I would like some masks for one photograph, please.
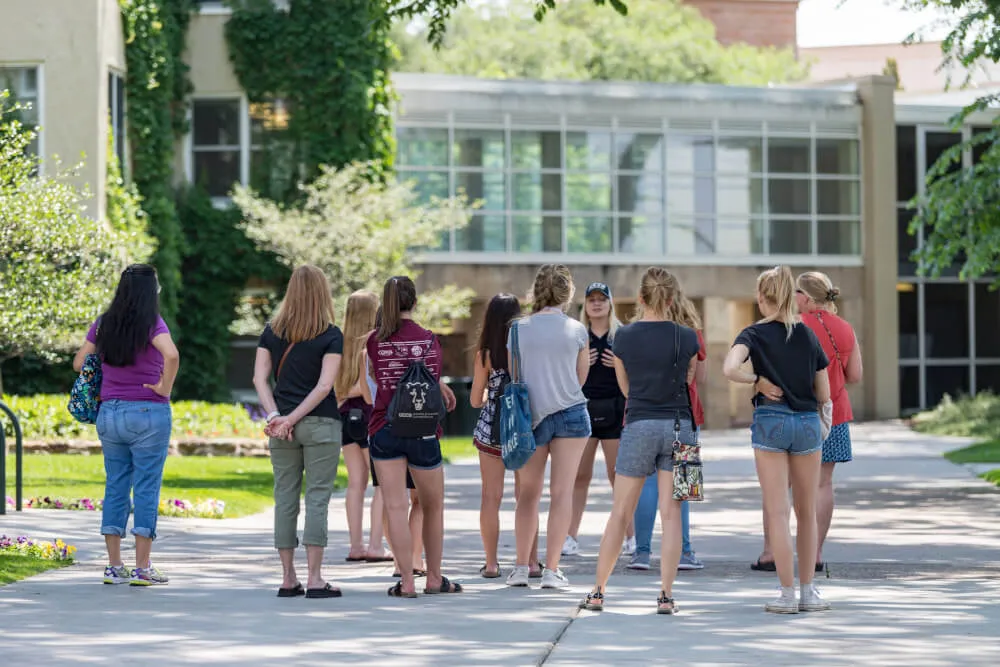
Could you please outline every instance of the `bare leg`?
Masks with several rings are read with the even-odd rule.
[[[411,506],[409,517],[409,525],[412,542],[412,567],[419,569],[424,569],[424,549],[425,551],[423,536],[424,515],[423,508],[418,492],[415,489],[410,491]]]
[[[534,538],[530,550],[530,562],[529,566],[530,570],[530,576],[541,576],[541,569],[538,557],[538,540],[539,534],[537,518],[536,519],[536,528]],[[515,471],[515,506],[519,503],[520,493],[520,471]]]
[[[324,547],[313,545],[306,545],[307,563],[308,570],[307,589],[321,589],[325,587],[326,583],[321,574],[321,570],[324,552]]]
[[[630,516],[633,516],[646,477],[632,477],[621,475],[616,480],[613,490],[613,506],[602,537],[598,559],[594,591],[604,591],[621,551],[626,528]]]
[[[770,533],[771,546],[775,561],[778,577],[782,586],[786,588],[792,587],[794,582],[794,556],[792,552],[791,538],[788,523],[788,503],[789,455],[784,453],[770,452],[754,449],[755,461],[765,512],[765,521]]]
[[[613,489],[615,478],[615,468],[619,444],[619,440],[602,440],[601,444],[604,455],[607,475]],[[626,527],[626,531],[625,535],[630,538],[635,537],[634,516]]]
[[[107,534],[105,536],[104,534],[109,564],[115,566],[119,566],[123,565],[121,554],[121,538],[119,535]]]
[[[366,451],[356,444],[344,445],[342,450],[348,473],[348,485],[345,502],[350,541],[349,558],[356,559],[364,558],[367,554],[364,548],[363,522],[364,498],[369,476],[369,467]]]
[[[372,499],[370,513],[370,524],[371,522],[369,545],[367,551],[368,557],[378,558],[383,557],[388,555],[383,546],[383,542],[385,534],[384,504],[380,487],[375,487]]]
[[[300,584],[295,568],[294,561],[294,557],[295,549],[283,548],[278,550],[283,572],[283,577],[282,588],[293,588]]]
[[[673,471],[661,470],[658,473],[659,501],[662,525],[661,558],[661,590],[668,597],[672,597],[672,586],[676,578],[677,568],[681,556],[682,548],[681,515],[681,502],[673,499]]]
[[[151,538],[135,535],[136,553],[136,567],[146,568],[150,567],[151,552],[153,541]]]
[[[836,464],[831,462],[821,464],[820,477],[817,500],[816,499],[817,513],[818,545],[816,559],[817,563],[824,562],[822,553],[826,538],[832,522],[832,518],[835,506],[835,498],[833,482],[834,469]]]
[[[560,562],[562,546],[568,533],[573,511],[573,495],[574,481],[587,440],[583,438],[555,438],[548,444],[552,460],[550,474],[550,503],[548,515],[546,544],[547,550],[545,566],[551,570],[557,570]]]
[[[444,483],[444,471],[442,466],[432,470],[422,470],[411,468],[410,472],[417,487],[422,518],[421,522],[423,547],[426,551],[427,571],[426,588],[436,590],[441,587],[443,549]]]
[[[539,520],[538,509],[543,487],[546,463],[549,452],[549,446],[539,448],[517,473],[518,489],[515,519],[516,566],[530,566],[532,555],[537,559],[536,544]]]
[[[589,438],[586,443],[575,478],[572,495],[572,517],[568,534],[576,539],[579,533],[579,529],[586,506],[592,477],[598,442],[597,438]]]
[[[802,585],[810,584],[814,578],[814,567],[818,545],[817,533],[816,500],[820,479],[821,451],[812,454],[789,457],[789,465],[793,490],[794,509],[797,522],[796,544],[799,561],[799,580]]]
[[[407,518],[406,463],[405,459],[385,460],[376,460],[375,465],[383,497],[388,524],[387,531],[401,577],[401,588],[404,593],[416,593],[413,572],[413,561],[412,540]]]
[[[479,451],[480,469],[482,485],[480,517],[480,529],[485,555],[486,573],[492,575],[499,571],[498,556],[498,547],[500,531],[500,523],[499,512],[503,497],[505,474],[506,470],[501,459]]]

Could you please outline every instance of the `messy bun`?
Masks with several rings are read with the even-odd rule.
[[[841,291],[832,282],[826,274],[816,271],[811,271],[799,275],[796,284],[799,291],[822,308],[834,313],[838,312],[835,302],[840,298]]]
[[[679,295],[680,290],[679,283],[676,277],[665,269],[658,267],[650,267],[645,271],[640,284],[639,297],[644,308],[659,317],[667,317],[670,306]]]
[[[575,288],[570,271],[566,266],[559,264],[547,264],[540,267],[536,275],[529,298],[532,303],[532,313],[536,313],[547,307],[553,307],[562,308],[572,300],[575,292]]]

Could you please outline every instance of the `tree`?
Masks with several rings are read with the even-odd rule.
[[[127,261],[131,234],[85,215],[83,205],[90,195],[71,184],[72,170],[56,171],[59,165],[47,164],[47,171],[55,171],[51,176],[39,173],[39,159],[25,152],[36,133],[24,127],[11,115],[18,107],[8,107],[8,93],[0,90],[0,314],[0,362],[27,354],[49,354],[79,343],[86,328],[109,301],[120,271]]]
[[[917,212],[908,230],[911,235],[924,227],[924,243],[915,253],[923,273],[937,276],[958,262],[962,278],[978,278],[1000,270],[1000,133],[1000,126],[995,119],[988,131],[976,133],[967,141],[946,151],[928,172],[925,198],[910,202]],[[905,0],[903,6],[913,9],[935,8],[953,11],[948,34],[942,42],[943,68],[958,65],[970,72],[983,61],[1000,62],[1000,0]],[[951,122],[956,129],[961,127],[971,114],[995,107],[1000,100],[1000,92],[981,96],[955,116]],[[976,159],[970,168],[961,168],[962,153],[970,150]],[[911,40],[919,39],[919,34],[912,36]]]
[[[886,64],[883,70],[882,75],[892,77],[896,82],[896,91],[904,91],[902,83],[897,60],[894,58],[890,57],[886,59]]]
[[[464,226],[468,220],[468,205],[463,198],[434,199],[428,204],[421,204],[409,184],[397,182],[391,175],[383,180],[370,180],[372,164],[357,162],[340,169],[323,166],[314,182],[300,186],[302,196],[299,205],[283,205],[262,197],[245,187],[237,187],[233,200],[243,212],[245,233],[263,250],[274,253],[290,268],[307,263],[320,267],[328,277],[338,303],[342,304],[350,293],[359,289],[370,289],[379,294],[386,277],[394,275],[417,275],[411,265],[413,249],[435,246],[447,230]],[[451,321],[468,317],[471,290],[448,287],[437,292],[420,294],[419,307],[423,323],[438,330],[447,329]]]
[[[495,78],[594,80],[621,80],[686,83],[697,82],[760,85],[805,79],[807,69],[790,49],[758,48],[743,44],[725,47],[716,40],[714,25],[695,9],[675,0],[629,0],[627,17],[606,11],[589,0],[567,0],[544,22],[533,20],[533,0],[491,0],[484,4],[464,6],[456,11],[437,51],[427,40],[436,37],[428,30],[413,30],[413,26],[397,25],[394,34],[402,55],[397,70],[411,72],[427,72]]]

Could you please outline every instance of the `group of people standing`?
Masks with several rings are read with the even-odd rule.
[[[580,321],[566,314],[576,291],[569,269],[561,265],[544,265],[535,276],[527,315],[513,294],[496,294],[487,306],[475,352],[471,406],[482,409],[473,434],[482,476],[480,523],[485,559],[479,574],[488,579],[503,577],[498,551],[505,472],[499,432],[500,399],[511,376],[512,342],[519,358],[518,381],[527,385],[536,451],[514,475],[516,560],[506,577],[507,586],[524,587],[537,578],[543,588],[569,588],[559,560],[579,551],[578,534],[599,443],[613,487],[613,506],[601,541],[596,580],[581,607],[603,610],[607,581],[622,550],[631,556],[628,567],[648,570],[656,511],[661,511],[663,530],[658,614],[677,611],[672,589],[677,570],[703,568],[690,545],[687,501],[674,500],[672,465],[675,445],[696,445],[704,417],[697,384],[705,381],[707,352],[697,311],[673,274],[656,266],[645,271],[639,284],[635,320],[624,326],[616,315],[611,291],[605,283],[589,284]],[[343,594],[322,577],[329,502],[342,449],[348,470],[347,512],[351,543],[347,561],[395,562],[399,581],[387,590],[391,597],[416,598],[416,578],[425,577],[424,594],[459,594],[463,587],[442,574],[444,486],[440,436],[403,437],[389,425],[400,380],[412,364],[423,364],[436,381],[445,407],[453,410],[456,397],[441,380],[442,350],[434,334],[413,320],[418,291],[408,276],[388,279],[381,294],[359,291],[349,297],[342,330],[336,326],[330,285],[320,269],[305,265],[293,271],[283,302],[260,336],[253,379],[264,410],[274,477],[274,541],[284,571],[279,597],[332,598]],[[754,415],[751,436],[763,501],[765,548],[753,569],[775,569],[783,591],[766,609],[786,613],[828,609],[812,583],[833,509],[833,465],[851,460],[849,422],[852,417],[845,385],[861,380],[861,356],[852,327],[834,314],[839,293],[824,274],[812,272],[794,278],[786,266],[761,273],[755,294],[763,319],[739,333],[723,364],[729,381],[754,385]],[[158,284],[152,267],[137,265],[126,269],[111,307],[94,324],[75,361],[78,369],[90,352],[101,356],[105,381],[97,430],[105,450],[107,489],[102,526],[109,547],[105,583],[159,584],[168,581],[150,562],[160,484],[170,433],[169,397],[179,358],[158,311]],[[137,570],[126,569],[120,555],[129,492],[134,490]],[[307,579],[303,586],[293,560],[304,484]],[[797,547],[801,595],[795,597],[788,488],[798,523]],[[538,558],[539,510],[549,466],[545,560]],[[363,539],[364,496],[369,477],[375,487],[368,545]]]

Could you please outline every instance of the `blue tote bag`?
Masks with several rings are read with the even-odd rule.
[[[518,470],[529,460],[536,450],[536,445],[532,428],[532,419],[527,385],[522,382],[520,377],[521,363],[518,334],[518,325],[515,321],[511,328],[510,340],[511,362],[510,382],[506,384],[500,402],[500,441],[502,457],[506,470]]]

